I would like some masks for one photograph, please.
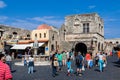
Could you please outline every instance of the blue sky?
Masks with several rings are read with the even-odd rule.
[[[120,0],[0,0],[0,24],[10,25],[10,26],[27,29],[30,30],[36,29],[38,25],[46,23],[46,24],[54,26],[59,27],[64,23],[65,17],[66,16],[76,14],[92,13],[95,12],[99,14],[102,19],[103,17],[104,23],[104,28],[105,38],[120,38],[120,7],[119,2],[120,4]]]

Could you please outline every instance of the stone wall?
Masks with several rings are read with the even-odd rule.
[[[98,46],[100,47],[99,49],[102,50],[102,46],[104,45],[104,24],[102,18],[96,13],[92,13],[88,14],[82,14],[70,15],[65,17],[65,22],[60,29],[60,37],[61,41],[62,41],[66,41],[68,43],[65,45],[65,42],[64,42],[64,46],[66,46],[66,45],[70,44],[68,45],[73,45],[73,43],[76,43],[76,44],[69,49],[73,48],[72,47],[76,47],[74,46],[78,43],[84,43],[87,47],[87,49],[91,49],[91,47],[94,47],[94,51],[93,51],[94,53],[98,51]],[[86,23],[89,27],[89,31],[88,32],[84,32],[84,31],[86,27],[85,25],[84,27],[84,23],[86,26]],[[72,43],[70,42],[74,42]],[[92,45],[91,43],[92,41]]]
[[[0,39],[0,52],[3,50],[4,46],[4,42],[6,42],[8,43],[6,44],[10,44],[7,42],[12,42],[14,43],[15,41],[15,44],[18,40],[27,38],[28,36],[26,35],[29,35],[30,38],[31,32],[31,31],[23,29],[13,27],[4,25],[0,25],[0,30],[3,31],[3,34]],[[17,35],[16,36],[12,34],[16,33]],[[10,37],[11,35],[11,39]]]
[[[26,38],[26,36],[31,34],[31,31],[29,30],[27,30],[19,28],[12,27],[10,26],[0,25],[0,29],[3,29],[4,31],[4,35],[11,35],[15,32],[16,33],[20,36],[25,36]]]

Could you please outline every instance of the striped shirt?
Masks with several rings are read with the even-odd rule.
[[[12,79],[12,76],[9,66],[1,61],[0,62],[0,80],[3,80]]]

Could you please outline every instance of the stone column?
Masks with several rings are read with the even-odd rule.
[[[38,48],[38,44],[37,37],[36,35],[35,38],[33,45],[34,51],[34,58],[36,62],[36,57]]]

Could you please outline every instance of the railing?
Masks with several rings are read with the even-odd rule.
[[[49,56],[47,55],[33,55],[34,61],[39,61],[37,62],[42,61],[49,61]],[[22,55],[22,61],[24,61],[24,59],[29,60],[30,55]]]

